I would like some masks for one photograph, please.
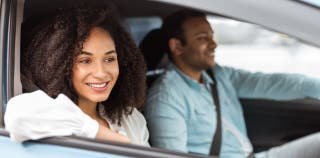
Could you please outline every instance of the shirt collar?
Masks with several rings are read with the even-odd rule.
[[[192,88],[199,90],[201,89],[201,84],[197,81],[188,76],[184,73],[175,65],[174,65],[171,61],[167,67],[168,70],[173,70],[177,72],[188,85],[189,86]],[[204,71],[203,71],[201,75],[203,82],[202,84],[206,86],[206,88],[208,88],[211,86],[209,85],[213,83],[213,81],[209,75]]]

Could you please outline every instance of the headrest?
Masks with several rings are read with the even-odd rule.
[[[161,29],[153,29],[144,37],[139,47],[141,51],[144,56],[147,66],[148,70],[153,70],[157,68],[157,66],[165,54],[164,49],[165,44],[163,39],[163,35],[161,31]]]

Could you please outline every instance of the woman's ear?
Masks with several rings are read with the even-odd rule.
[[[180,40],[176,38],[171,38],[168,42],[169,47],[172,54],[172,55],[177,56],[178,56],[183,53],[182,49],[182,45]]]

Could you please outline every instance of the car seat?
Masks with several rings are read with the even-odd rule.
[[[161,29],[157,28],[158,29],[154,29],[147,33],[147,34],[143,39],[140,44],[139,47],[144,57],[145,61],[147,65],[148,72],[147,73],[147,86],[150,87],[153,81],[161,75],[164,71],[163,67],[168,63],[168,61],[167,56],[164,50],[165,46],[164,40],[163,39],[163,35],[161,31]]]

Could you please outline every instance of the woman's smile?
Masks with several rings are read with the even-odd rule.
[[[108,83],[110,82],[94,82],[90,83],[86,83],[86,85],[87,85],[92,89],[95,91],[99,92],[103,92],[104,91],[108,88]]]

